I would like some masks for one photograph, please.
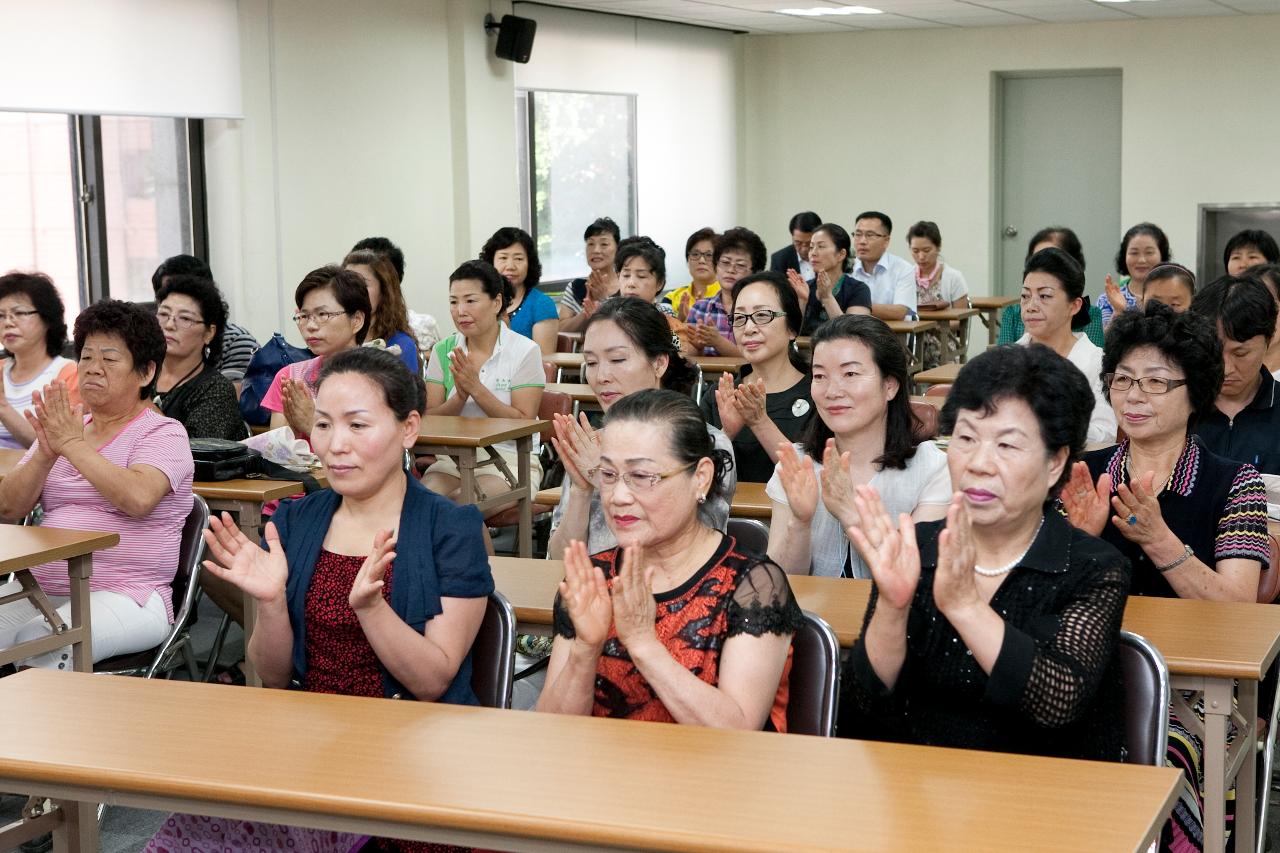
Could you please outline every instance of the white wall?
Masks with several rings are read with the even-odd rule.
[[[900,230],[921,218],[937,220],[944,236],[944,255],[966,275],[975,294],[991,293],[991,245],[999,225],[993,221],[994,72],[1040,69],[1121,68],[1123,73],[1121,222],[1156,221],[1169,233],[1174,256],[1194,266],[1199,202],[1280,201],[1280,66],[1269,60],[1280,37],[1280,15],[972,29],[894,31],[843,35],[743,37],[742,185],[744,224],[775,235],[795,211],[810,208],[849,227],[858,211],[874,207],[890,214]],[[1091,292],[1101,293],[1105,265],[1090,259]],[[901,234],[895,234],[892,251],[906,253]]]
[[[412,308],[433,314],[448,329],[447,274],[464,258],[476,254],[491,220],[517,220],[513,87],[511,64],[491,58],[492,42],[482,29],[485,12],[502,13],[505,4],[476,0],[372,0],[358,4],[335,0],[243,0],[239,3],[244,120],[206,122],[211,265],[233,308],[233,317],[263,340],[280,328],[299,341],[289,318],[295,284],[312,268],[339,260],[358,239],[376,234],[391,237],[406,253],[405,297]]]
[[[708,29],[558,8],[517,4],[516,14],[536,19],[538,26],[530,63],[516,67],[515,80],[519,88],[552,89],[637,95],[637,133],[638,231],[654,239],[667,250],[669,284],[675,286],[689,281],[684,259],[684,244],[690,233],[707,224],[721,230],[738,223],[738,90],[737,49],[732,34]]]

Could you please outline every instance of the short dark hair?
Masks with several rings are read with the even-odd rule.
[[[789,222],[788,233],[799,231],[803,233],[811,233],[823,222],[822,218],[816,213],[812,211],[804,211],[794,215]]]
[[[1224,249],[1223,260],[1224,267],[1228,264],[1230,257],[1236,250],[1247,247],[1253,247],[1266,258],[1267,263],[1274,264],[1280,262],[1280,248],[1275,240],[1268,232],[1258,229],[1246,229],[1235,234],[1228,241]]]
[[[180,254],[168,258],[161,262],[152,275],[151,280],[153,292],[158,292],[162,286],[165,277],[177,275],[192,275],[212,280],[214,278],[209,266],[205,261],[192,255]]]
[[[395,268],[398,278],[402,283],[404,279],[405,263],[403,251],[387,237],[374,236],[362,239],[353,246],[351,252],[365,250],[374,252],[387,258]]]
[[[741,279],[735,286],[732,307],[736,314],[738,297],[746,286],[754,284],[763,284],[772,288],[778,299],[784,315],[788,331],[794,336],[799,336],[803,321],[803,313],[797,295],[784,274],[774,271],[762,271]],[[806,375],[809,373],[809,365],[800,353],[793,339],[788,349],[788,357],[793,367]],[[744,371],[751,366],[745,364]]]
[[[715,239],[718,235],[714,229],[709,227],[703,227],[692,233],[686,241],[685,250],[686,259],[696,244],[705,240],[710,241],[714,244]]]
[[[204,355],[204,363],[217,364],[221,356],[228,315],[228,308],[213,280],[192,275],[175,275],[169,277],[156,296],[157,308],[170,295],[177,294],[189,297],[199,305],[201,317],[205,324],[215,327],[215,332],[207,347],[207,351]]]
[[[511,284],[489,263],[479,260],[470,260],[462,263],[449,277],[449,284],[463,280],[475,280],[480,282],[484,293],[492,299],[499,299],[501,307],[499,315],[500,319],[514,298],[514,291]]]
[[[1280,264],[1274,263],[1258,264],[1247,269],[1244,274],[1258,279],[1264,283],[1272,293],[1274,298],[1280,301]]]
[[[668,366],[660,381],[661,387],[687,394],[691,391],[698,375],[697,369],[686,360],[680,351],[678,339],[673,333],[665,316],[651,303],[634,296],[614,296],[605,300],[591,316],[583,328],[584,337],[594,324],[606,321],[612,321],[649,360],[655,359],[662,355],[668,355]]]
[[[1153,223],[1143,222],[1128,228],[1123,237],[1115,261],[1115,269],[1125,275],[1129,275],[1126,259],[1126,255],[1129,244],[1133,239],[1139,236],[1149,236],[1156,242],[1161,264],[1168,261],[1171,257],[1168,237],[1163,230]]]
[[[508,226],[498,229],[485,243],[480,254],[480,260],[492,265],[497,252],[517,244],[526,252],[528,269],[523,286],[526,293],[536,288],[540,282],[542,267],[536,245],[530,234],[521,228]]]
[[[823,223],[813,231],[814,235],[820,232],[826,233],[835,245],[837,251],[844,250],[846,255],[842,263],[842,271],[847,272],[851,269],[853,254],[852,242],[849,234],[843,227],[836,223]]]
[[[60,354],[67,341],[67,329],[64,305],[53,281],[48,275],[40,272],[15,272],[0,276],[0,299],[19,294],[26,295],[42,321],[46,326],[45,347],[47,355],[54,358]]]
[[[728,452],[715,447],[699,406],[688,395],[666,389],[647,389],[624,396],[614,404],[604,418],[604,427],[619,421],[634,421],[650,426],[665,424],[670,428],[670,450],[679,462],[686,465],[695,465],[703,458],[711,459],[714,467],[708,496],[723,495],[728,472],[733,469],[733,460]]]
[[[713,264],[718,265],[720,259],[725,251],[741,251],[751,255],[752,273],[767,268],[768,253],[764,243],[756,233],[746,228],[738,226],[729,229],[715,239],[713,246]]]
[[[1215,402],[1223,380],[1224,368],[1221,343],[1213,325],[1204,315],[1194,310],[1180,313],[1158,301],[1149,301],[1140,309],[1131,309],[1114,316],[1107,330],[1103,351],[1102,374],[1113,373],[1129,350],[1144,346],[1154,347],[1166,360],[1181,367],[1187,381],[1187,391],[1193,414],[1188,423],[1188,432],[1200,416],[1215,410]],[[1103,383],[1103,393],[1110,401],[1110,389]]]
[[[1084,271],[1068,253],[1056,247],[1048,247],[1032,255],[1025,263],[1023,273],[1023,281],[1032,272],[1041,272],[1052,276],[1058,280],[1069,300],[1081,298],[1083,303],[1071,318],[1072,330],[1082,328],[1088,324],[1090,317],[1088,296],[1084,294],[1085,280]]]
[[[859,214],[855,219],[855,229],[857,222],[866,219],[878,219],[882,224],[887,234],[891,234],[893,227],[891,218],[883,212],[871,210],[873,211],[865,211]]]
[[[415,372],[406,370],[402,360],[388,351],[372,347],[356,347],[336,354],[326,359],[317,381],[317,390],[331,376],[344,373],[355,373],[365,377],[382,389],[385,404],[391,409],[397,420],[404,421],[413,410],[423,414],[426,407],[426,390],[422,378]]]
[[[909,400],[911,381],[906,351],[899,339],[882,320],[868,315],[840,315],[829,320],[816,329],[811,340],[811,350],[816,355],[818,346],[831,341],[847,339],[861,342],[870,350],[876,367],[882,377],[896,379],[899,387],[898,393],[887,403],[884,452],[872,462],[885,468],[903,469],[916,452],[915,432],[922,424],[912,409]],[[821,460],[827,442],[834,434],[820,416],[811,418],[802,438],[802,443],[806,453],[815,459]]]
[[[625,263],[633,257],[641,257],[650,268],[655,278],[659,283],[659,291],[665,286],[666,278],[665,251],[648,236],[638,235],[626,239],[619,243],[615,256],[614,267],[616,272],[620,272]]]
[[[373,315],[367,324],[366,338],[380,338],[386,341],[399,331],[412,338],[413,334],[408,317],[408,310],[394,265],[388,256],[367,249],[352,250],[342,261],[344,270],[356,265],[368,266],[371,272],[378,282],[380,290],[380,300],[377,308],[372,310],[372,299],[370,303]]]
[[[927,239],[937,247],[941,248],[942,242],[940,230],[937,224],[931,221],[923,220],[915,223],[909,228],[906,236],[908,243],[913,239],[917,237]]]
[[[1196,294],[1189,309],[1204,316],[1216,327],[1220,325],[1225,338],[1232,341],[1243,342],[1260,335],[1269,343],[1274,333],[1277,316],[1277,302],[1269,289],[1260,279],[1247,275],[1238,277],[1226,276],[1218,278]]]
[[[1179,282],[1185,287],[1193,298],[1197,292],[1196,282],[1194,273],[1184,266],[1175,262],[1167,262],[1158,265],[1151,270],[1147,277],[1144,287],[1155,282],[1165,280],[1174,280]]]
[[[165,358],[167,347],[163,333],[153,312],[136,303],[119,300],[103,300],[84,309],[75,320],[73,335],[75,356],[79,359],[88,336],[94,334],[110,335],[121,340],[129,351],[136,373],[141,377],[149,365],[154,366],[154,372],[149,383],[140,389],[139,398],[145,400],[152,396]]]
[[[1030,258],[1034,253],[1035,247],[1041,243],[1048,241],[1059,247],[1074,259],[1083,271],[1087,268],[1081,242],[1075,232],[1069,227],[1055,225],[1043,228],[1034,234],[1028,244],[1026,259]]]
[[[621,242],[621,234],[618,224],[611,218],[606,216],[597,218],[585,229],[583,237],[584,242],[595,236],[606,234],[612,235],[615,243]]]
[[[295,288],[295,306],[300,309],[307,295],[315,290],[328,288],[340,306],[349,316],[361,311],[363,318],[361,328],[355,333],[355,339],[358,344],[363,344],[370,328],[372,311],[367,287],[363,279],[356,272],[331,264],[310,271]]]
[[[987,351],[972,359],[961,369],[945,402],[940,417],[940,430],[945,434],[953,433],[959,411],[980,411],[985,416],[992,414],[1002,401],[1020,399],[1030,408],[1035,416],[1046,451],[1051,455],[1064,447],[1068,449],[1068,458],[1059,479],[1049,490],[1048,499],[1054,498],[1070,476],[1071,463],[1078,459],[1085,447],[1090,419],[1095,405],[1095,396],[1090,389],[1090,381],[1100,381],[1098,377],[1086,378],[1076,366],[1043,344],[1032,344],[1028,346],[1002,346]]]

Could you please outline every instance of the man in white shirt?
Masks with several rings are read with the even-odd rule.
[[[867,211],[857,217],[852,235],[856,261],[851,272],[852,277],[867,284],[871,292],[872,314],[883,320],[901,320],[914,317],[917,307],[916,283],[913,264],[887,251],[892,233],[892,222],[889,216],[877,211]]]

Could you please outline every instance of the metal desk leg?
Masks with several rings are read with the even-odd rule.
[[[521,558],[532,557],[532,515],[531,468],[532,436],[524,436],[516,440],[518,463],[517,484],[520,494],[518,501],[519,513],[518,540],[518,553]]]
[[[76,671],[85,672],[93,672],[90,601],[90,580],[92,572],[92,556],[87,554],[68,559],[72,629],[80,631],[80,639],[72,644],[73,666]]]
[[[980,315],[984,325],[988,328],[989,346],[994,346],[998,341],[1000,326],[999,314],[1003,309],[984,310]]]
[[[960,321],[959,338],[959,343],[958,362],[962,364],[967,363],[969,344],[971,318],[966,318]]]
[[[1237,741],[1243,755],[1236,779],[1236,803],[1233,833],[1235,850],[1252,851],[1256,843],[1256,832],[1265,828],[1255,826],[1257,810],[1256,800],[1257,782],[1256,728],[1258,683],[1250,680],[1241,680],[1237,689],[1237,706],[1245,731],[1238,732]],[[1263,796],[1267,796],[1268,783],[1262,785]]]
[[[1227,731],[1233,708],[1233,679],[1205,678],[1203,686],[1204,698],[1203,772],[1204,776],[1204,850],[1208,853],[1216,853],[1225,849],[1225,808],[1227,784],[1226,774],[1227,762]],[[1243,740],[1253,741],[1249,732],[1241,731],[1237,733],[1237,746],[1244,747]],[[1237,797],[1237,822],[1241,819],[1243,811],[1248,811],[1252,805],[1242,808],[1239,791]],[[1247,764],[1254,760],[1252,754],[1247,757]],[[1239,849],[1249,850],[1247,845]]]
[[[53,828],[53,850],[57,853],[98,853],[100,843],[97,804],[74,801],[59,801],[57,804],[63,814],[63,820]]]

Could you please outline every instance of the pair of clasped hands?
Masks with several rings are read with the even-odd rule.
[[[32,408],[23,412],[24,416],[33,429],[39,446],[39,452],[45,459],[53,460],[63,455],[67,447],[77,441],[83,441],[85,426],[83,404],[72,405],[69,389],[63,381],[53,381],[41,391],[32,391]]]
[[[788,268],[787,273],[788,281],[799,300],[802,310],[808,303],[810,295],[810,284],[803,279],[797,270]],[[823,301],[832,296],[836,282],[826,271],[816,271],[814,284],[815,284],[819,301]]]
[[[819,476],[810,457],[801,457],[791,443],[778,445],[779,474],[793,517],[804,524],[812,520],[817,507],[819,477],[822,485],[822,502],[837,520],[872,573],[882,604],[899,611],[910,608],[922,572],[914,519],[904,512],[896,520],[891,517],[876,490],[868,484],[854,485],[851,474],[851,454],[837,452],[834,439],[829,439],[824,451],[822,472]],[[933,598],[943,615],[985,603],[975,581],[976,554],[970,517],[961,492],[953,495],[947,511],[945,527],[939,535],[933,589]]]

